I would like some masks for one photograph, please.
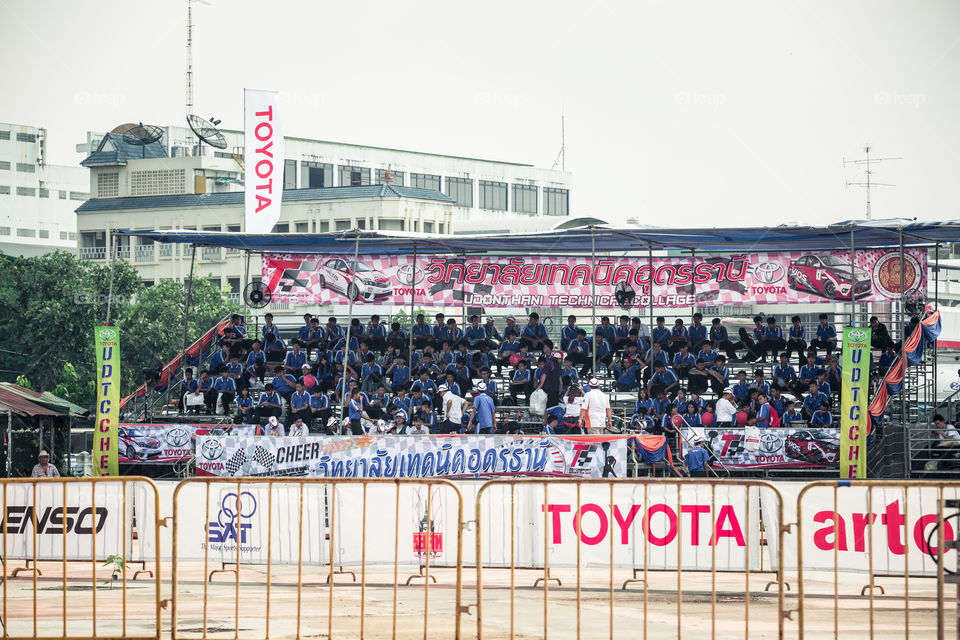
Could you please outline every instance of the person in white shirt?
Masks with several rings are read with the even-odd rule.
[[[310,435],[309,434],[306,426],[303,422],[303,418],[297,418],[295,422],[291,425],[290,430],[288,435],[292,437],[298,437]]]
[[[734,396],[733,391],[731,387],[725,387],[721,397],[717,402],[716,407],[716,421],[718,425],[733,425],[737,409],[732,400]]]
[[[430,431],[428,427],[424,425],[420,417],[418,416],[413,419],[413,424],[408,427],[405,432],[406,435],[430,435]]]
[[[53,465],[48,463],[49,457],[48,453],[45,451],[41,451],[38,455],[38,464],[35,465],[32,470],[31,477],[35,478],[52,477],[60,477],[58,469]]]
[[[933,418],[934,428],[934,432],[940,442],[937,442],[938,446],[956,446],[960,445],[960,435],[954,425],[946,423],[945,418],[940,414],[936,414]]]
[[[286,436],[286,431],[284,425],[274,416],[270,416],[267,427],[267,435],[272,436]]]
[[[586,428],[588,433],[602,433],[605,427],[612,430],[612,423],[610,403],[608,398],[601,388],[598,378],[591,378],[589,382],[590,390],[584,397],[580,412],[579,424],[582,428]]]
[[[463,427],[462,420],[464,408],[466,404],[466,400],[450,391],[448,385],[444,384],[437,389],[441,396],[445,419],[440,428],[440,433],[449,433],[458,431]]]

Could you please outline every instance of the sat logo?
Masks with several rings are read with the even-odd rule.
[[[252,493],[246,491],[239,493],[231,492],[224,495],[216,521],[208,522],[209,534],[208,542],[219,543],[238,540],[242,544],[247,542],[248,535],[253,527],[249,520],[257,511],[257,502]]]

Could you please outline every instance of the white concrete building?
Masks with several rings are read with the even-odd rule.
[[[15,255],[32,256],[41,255],[55,249],[75,250],[77,243],[75,210],[79,203],[89,198],[89,173],[81,167],[51,165],[46,163],[47,134],[45,129],[24,125],[0,123],[0,252]]]

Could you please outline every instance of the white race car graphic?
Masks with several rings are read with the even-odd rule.
[[[319,285],[339,292],[355,300],[372,301],[389,297],[392,293],[390,278],[383,273],[360,261],[356,262],[356,273],[351,268],[351,264],[340,258],[331,258],[317,268]]]

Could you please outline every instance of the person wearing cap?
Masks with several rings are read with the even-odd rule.
[[[441,403],[444,410],[444,420],[439,429],[439,433],[452,433],[457,432],[461,429],[463,413],[466,402],[463,398],[452,392],[446,384],[442,384],[438,389],[441,399]]]
[[[316,377],[311,372],[311,368],[309,364],[304,364],[301,368],[301,375],[298,381],[303,384],[304,389],[308,392],[312,393],[318,382]]]
[[[32,468],[31,478],[60,477],[58,469],[53,465],[49,463],[49,455],[46,451],[41,450],[38,455],[38,463]]]
[[[519,341],[520,335],[520,327],[517,326],[515,315],[508,315],[505,319],[506,324],[503,333],[503,340],[510,340],[511,336]]]
[[[716,404],[716,420],[718,425],[723,426],[728,426],[733,424],[737,409],[734,400],[734,395],[732,387],[725,387],[721,397]]]
[[[485,333],[485,337],[492,349],[497,346],[502,342],[503,338],[495,326],[495,319],[491,316],[487,316],[485,324],[483,326]]]
[[[579,426],[587,429],[587,433],[600,433],[606,428],[612,430],[612,420],[610,404],[608,398],[601,388],[599,380],[594,377],[589,380],[590,391],[585,395],[580,412]]]
[[[272,416],[268,419],[267,428],[267,436],[286,436],[286,431],[284,425],[280,423],[277,417]]]
[[[710,459],[710,454],[707,450],[705,441],[701,436],[694,439],[694,445],[685,457],[685,462],[690,477],[707,477],[707,470],[706,466]]]
[[[471,433],[471,427],[476,423],[476,429],[475,433],[480,434],[482,430],[493,434],[496,430],[496,409],[495,404],[491,396],[486,393],[486,384],[483,382],[479,382],[476,387],[476,393],[473,400],[471,414],[467,426],[467,433]]]

